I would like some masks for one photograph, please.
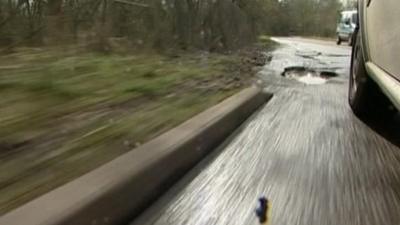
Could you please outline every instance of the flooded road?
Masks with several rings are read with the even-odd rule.
[[[131,225],[254,225],[258,224],[254,211],[258,197],[265,195],[272,203],[272,225],[392,225],[400,223],[400,125],[399,121],[395,119],[381,118],[369,123],[364,123],[353,115],[347,103],[348,72],[350,61],[350,48],[304,41],[300,39],[275,39],[283,45],[272,54],[272,60],[259,75],[265,83],[265,90],[275,94],[274,98],[258,112],[229,140],[193,170],[163,197]],[[317,76],[318,82],[310,81],[310,75],[292,76],[281,76],[288,67],[295,67],[318,74],[323,71],[338,75],[327,78]]]

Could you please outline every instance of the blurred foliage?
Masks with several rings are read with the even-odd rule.
[[[127,152],[235,93],[250,83],[251,77],[233,78],[229,68],[240,63],[240,57],[232,55],[211,54],[201,53],[168,56],[152,53],[129,55],[120,54],[80,53],[73,49],[56,47],[40,48],[24,48],[15,48],[13,53],[0,57],[0,135],[0,214],[32,199],[122,154]]]
[[[337,15],[342,6],[338,0],[134,0],[1,0],[0,5],[0,46],[4,46],[3,52],[11,51],[14,46],[33,45],[37,46],[74,43],[85,46],[92,50],[108,52],[114,49],[124,49],[128,48],[134,51],[147,47],[162,51],[170,49],[179,49],[183,50],[200,49],[211,51],[223,51],[241,48],[254,42],[259,34],[280,35],[294,34],[298,35],[327,36],[334,35]]]

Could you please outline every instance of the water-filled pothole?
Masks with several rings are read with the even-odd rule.
[[[310,85],[315,85],[324,84],[330,79],[334,77],[338,76],[338,74],[334,72],[330,71],[320,71],[304,67],[299,66],[296,66],[292,67],[287,67],[282,74],[282,76],[283,76],[290,79],[294,79],[300,82]]]

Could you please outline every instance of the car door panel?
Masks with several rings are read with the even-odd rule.
[[[366,27],[368,38],[368,45],[371,61],[388,73],[400,80],[400,24],[399,25],[400,17],[400,0],[372,0],[366,11]]]

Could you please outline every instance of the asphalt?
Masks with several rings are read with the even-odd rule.
[[[258,224],[254,211],[259,196],[266,196],[272,203],[272,216],[271,225],[390,225],[400,224],[400,123],[398,118],[383,117],[362,121],[353,115],[347,103],[348,74],[351,48],[295,39],[274,39],[282,44],[272,55],[272,60],[259,75],[265,83],[267,91],[274,93],[274,98],[243,125],[229,140],[195,168],[163,197],[130,225],[254,225]],[[281,73],[288,67],[305,67],[313,70],[335,72],[339,76],[311,85],[295,77],[282,77]]]

